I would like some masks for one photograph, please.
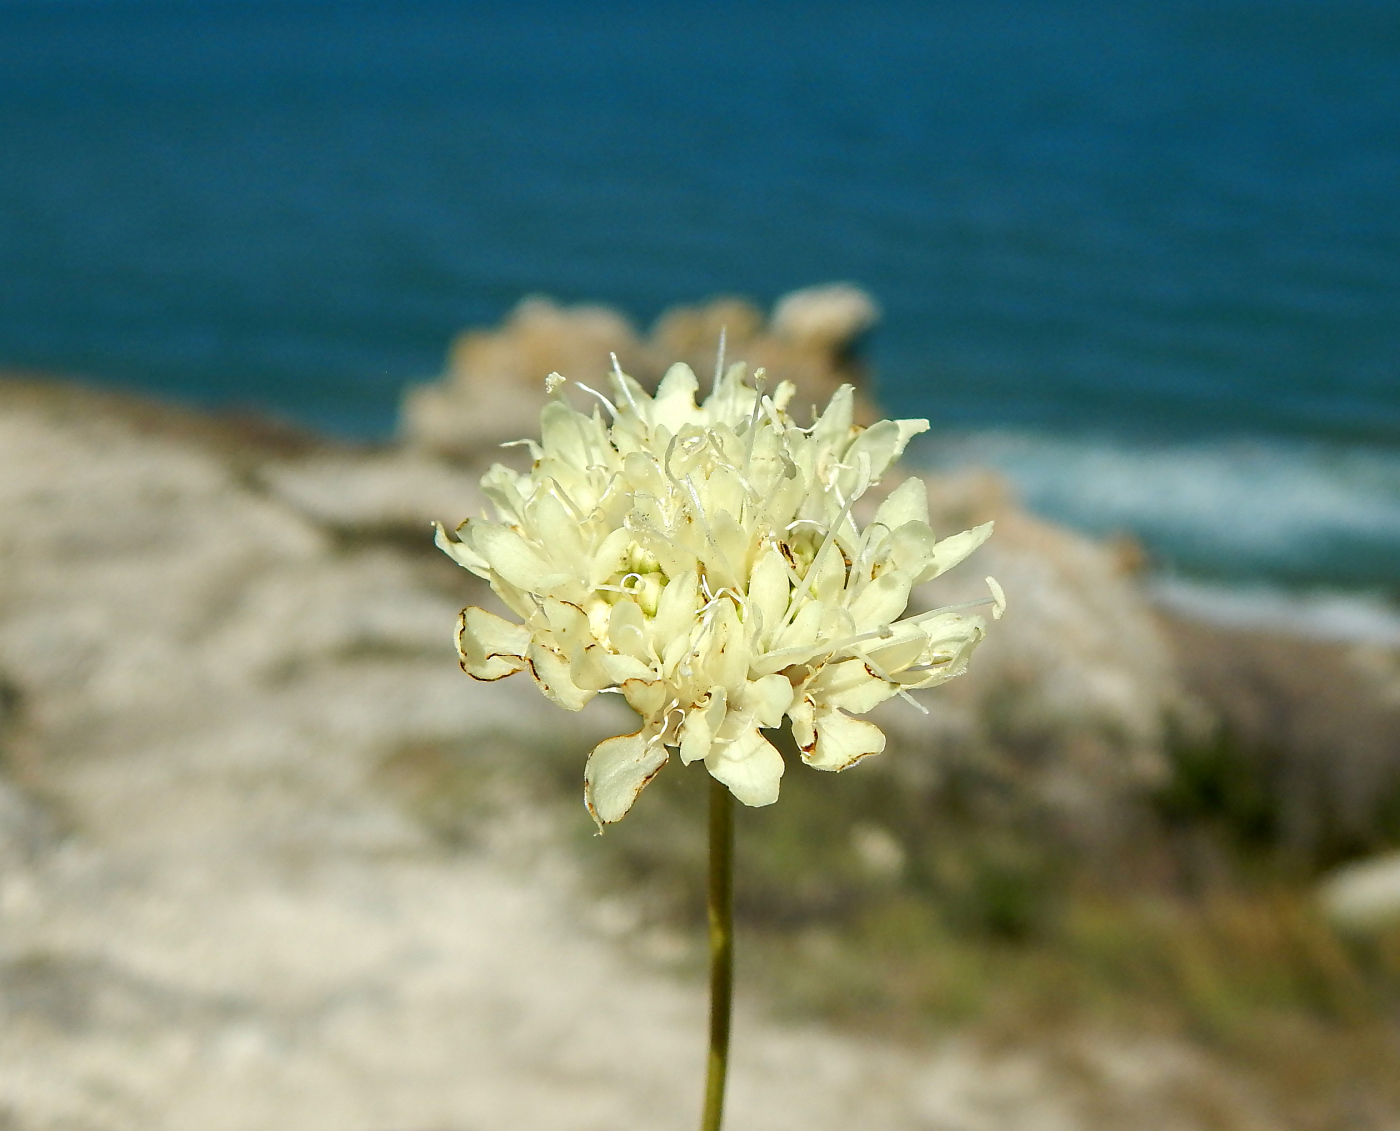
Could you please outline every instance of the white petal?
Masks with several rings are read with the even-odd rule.
[[[639,605],[632,598],[622,598],[613,606],[609,620],[608,635],[610,647],[618,652],[644,662],[650,659],[645,617]]]
[[[927,495],[927,484],[916,476],[906,480],[893,490],[876,511],[873,522],[893,531],[911,521],[918,521],[927,524],[929,519]]]
[[[531,633],[522,625],[514,624],[477,607],[467,607],[460,614],[457,638],[457,648],[463,670],[476,679],[486,681],[497,680],[521,670],[526,666],[525,656],[531,642]]]
[[[590,629],[588,619],[580,607],[551,597],[544,600],[541,607],[558,650],[565,654],[571,654],[576,648],[589,646],[595,642]]]
[[[969,639],[980,640],[985,634],[985,623],[979,616],[954,613],[945,613],[921,622],[919,626],[929,639],[929,646],[931,650],[959,648]]]
[[[906,523],[896,529],[890,536],[888,551],[889,560],[896,567],[916,578],[922,577],[933,558],[937,541],[931,529],[926,522],[915,520]]]
[[[820,603],[814,600],[808,600],[799,611],[793,621],[773,643],[778,648],[785,649],[802,647],[814,644],[825,612]]]
[[[814,705],[811,699],[800,694],[789,709],[788,716],[791,721],[791,733],[806,762],[816,740],[814,722]]]
[[[861,658],[825,665],[809,686],[809,692],[825,707],[838,707],[861,715],[898,693],[897,689],[870,670]]]
[[[616,574],[624,572],[624,564],[627,560],[633,539],[630,531],[621,526],[612,530],[603,540],[594,553],[589,569],[588,577],[590,585],[595,587],[606,582]]]
[[[509,583],[497,573],[492,571],[489,576],[490,587],[508,609],[524,621],[528,621],[537,612],[537,605],[533,594]]]
[[[482,491],[492,502],[501,518],[508,523],[517,523],[521,521],[524,509],[524,501],[520,491],[522,476],[501,464],[492,464],[481,480]],[[526,488],[530,487],[529,478],[524,476]]]
[[[649,454],[637,450],[627,454],[623,462],[623,475],[630,490],[659,497],[667,492],[667,484],[656,459]]]
[[[672,365],[661,382],[654,399],[653,408],[655,419],[673,433],[685,424],[695,422],[700,416],[694,399],[699,384],[694,373],[684,362]]]
[[[818,639],[829,641],[841,640],[856,633],[855,622],[848,609],[834,603],[822,606],[823,614]]]
[[[691,653],[691,639],[689,633],[672,636],[662,655],[662,669],[667,677],[673,680],[679,678],[678,669],[681,663]],[[666,639],[657,628],[657,639]]]
[[[692,547],[686,543],[684,531],[666,534],[666,516],[655,500],[644,496],[635,496],[630,500],[635,504],[626,518],[627,528],[635,540],[645,549],[656,557],[668,577],[675,578],[696,570],[699,551],[705,549],[698,542]]]
[[[928,430],[929,421],[921,419],[883,420],[863,431],[850,446],[842,458],[842,463],[850,468],[843,477],[848,486],[855,485],[861,470],[862,456],[867,462],[867,483],[877,481],[905,448],[913,436]]]
[[[874,640],[862,645],[863,655],[870,657],[884,672],[893,673],[917,661],[928,645],[928,638],[918,626],[894,624],[893,635],[887,640]]]
[[[726,693],[722,687],[717,687],[700,703],[687,712],[681,731],[680,755],[683,765],[708,756],[715,732],[722,723],[726,715]]]
[[[652,420],[652,398],[635,379],[615,367],[609,375],[609,382],[612,388],[620,414],[619,421],[624,427],[633,422],[649,425]]]
[[[448,536],[441,523],[435,523],[435,545],[464,568],[484,579],[489,579],[490,568],[483,557],[469,546]]]
[[[928,565],[916,579],[915,584],[933,579],[960,563],[985,542],[992,532],[994,523],[989,522],[939,541],[934,548],[932,558]]]
[[[595,487],[588,471],[557,459],[540,458],[530,477],[532,490],[540,490],[550,481],[563,489],[576,504],[586,512],[590,511],[597,502]],[[602,461],[612,471],[617,460],[609,446],[601,455]],[[610,452],[614,458],[607,458]]]
[[[650,677],[644,679],[631,679],[623,681],[619,686],[629,706],[641,717],[659,728],[663,721],[662,717],[666,708],[670,694],[669,686],[658,679]]]
[[[907,605],[911,584],[910,576],[900,570],[887,570],[865,587],[848,608],[857,631],[864,632],[894,622],[904,611]]]
[[[853,386],[845,383],[835,392],[812,431],[812,439],[820,446],[833,447],[843,452],[849,440],[853,416]]]
[[[578,711],[595,697],[596,692],[580,688],[573,682],[569,663],[555,651],[538,643],[532,643],[526,656],[534,679],[544,694],[555,703],[571,711]]]
[[[716,606],[710,630],[702,642],[700,663],[711,684],[723,686],[730,695],[737,696],[741,691],[749,669],[749,651],[744,630],[731,601],[721,600]]]
[[[789,604],[790,584],[787,565],[777,550],[769,550],[761,554],[752,572],[748,592],[749,609],[758,615],[753,627],[756,634],[761,633],[755,643],[765,642],[779,626]]]
[[[779,725],[793,698],[793,687],[785,676],[774,674],[746,683],[738,705],[741,711],[749,716],[761,727],[773,728]]]
[[[828,552],[820,563],[814,563],[815,569],[809,568],[803,580],[802,592],[810,593],[817,603],[832,602],[843,591],[847,581],[847,573],[845,563],[840,552]]]
[[[577,519],[554,492],[554,490],[539,492],[527,507],[528,531],[543,545],[549,548],[549,555],[553,562],[569,564],[579,576],[585,576],[588,563],[588,554]]]
[[[918,665],[905,671],[892,673],[892,677],[904,687],[925,688],[936,686],[965,672],[973,650],[985,636],[985,624],[980,617],[966,617],[955,614],[947,614],[920,625],[929,635],[929,644]]]
[[[743,572],[748,548],[748,536],[737,520],[729,511],[722,510],[710,516],[710,553],[705,555],[712,586],[715,578],[722,578],[725,584],[742,587],[744,580]]]
[[[525,590],[534,590],[543,579],[556,572],[555,568],[515,530],[501,524],[472,519],[465,528],[465,541],[498,573],[511,584]]]
[[[620,736],[604,740],[591,753],[585,769],[585,804],[600,830],[606,825],[620,820],[630,809],[641,791],[665,764],[669,755],[664,745],[644,729],[632,735]]]
[[[784,770],[782,755],[755,728],[748,728],[732,738],[714,743],[704,763],[711,775],[728,787],[737,800],[749,806],[766,806],[775,802],[779,794],[779,783]],[[722,727],[720,737],[723,738],[726,727]]]
[[[676,639],[688,635],[696,619],[698,592],[698,576],[692,568],[671,579],[667,584],[658,603],[657,613],[652,625],[653,636],[663,651]]]
[[[884,733],[874,724],[849,717],[839,710],[817,712],[815,719],[816,741],[812,752],[803,751],[803,757],[808,765],[821,770],[836,771],[844,770],[865,757],[883,752],[886,741]]]
[[[587,645],[578,646],[568,653],[570,668],[570,677],[576,686],[585,691],[597,691],[615,685],[618,681],[613,679],[600,661],[608,653],[600,644]]]
[[[598,445],[594,441],[592,423],[589,418],[577,412],[561,400],[551,399],[541,411],[541,433],[542,445],[548,458],[575,468],[585,468],[598,461],[594,456]]]
[[[654,678],[654,673],[649,665],[633,657],[605,650],[596,656],[598,661],[613,684],[619,685],[629,680],[637,679],[646,680]]]

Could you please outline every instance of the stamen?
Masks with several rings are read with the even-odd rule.
[[[684,724],[687,716],[685,710],[680,707],[678,699],[673,699],[663,714],[661,729],[659,733],[664,736],[671,726],[671,717],[673,713],[680,716],[680,725]],[[678,725],[676,737],[679,738],[679,727]]]
[[[626,527],[635,533],[639,533],[646,537],[664,542],[680,553],[691,558],[695,557],[694,552],[682,545],[660,530],[653,524],[630,515],[625,520]]]
[[[901,624],[914,624],[946,613],[957,612],[979,607],[995,604],[994,599],[989,597],[942,607],[910,616],[896,623]]]
[[[879,559],[880,553],[884,549],[890,533],[889,528],[882,523],[872,523],[864,533],[861,546],[851,567],[852,582],[848,590],[848,603],[855,600],[874,580],[873,570]],[[878,529],[886,532],[877,540],[874,536]]]
[[[993,619],[999,620],[1004,613],[1006,605],[1005,594],[1000,584],[992,577],[988,576],[984,579],[993,596]]]
[[[616,420],[618,415],[618,411],[615,405],[605,395],[585,384],[576,380],[574,383],[580,388],[586,392],[598,398],[609,411],[613,419]]]
[[[921,703],[914,699],[908,691],[898,685],[880,665],[864,654],[860,654],[855,657],[861,660],[879,678],[896,687],[896,694],[909,703],[925,715],[929,714],[928,709]]]
[[[632,410],[645,427],[648,426],[648,422],[643,418],[621,368],[616,353],[612,352],[610,356],[612,361],[613,371],[620,389]]]
[[[858,645],[873,639],[891,639],[894,635],[893,627],[883,624],[879,628],[836,641],[819,642],[811,645],[799,645],[763,654],[758,659],[767,665],[776,657],[783,661],[774,671],[793,663],[805,663],[818,657],[830,658],[852,650]]]
[[[795,646],[767,653],[759,657],[756,663],[760,662],[766,667],[771,666],[775,658],[782,661],[773,670],[778,670],[793,663],[805,663],[819,656],[830,658],[851,651],[853,647],[872,639],[891,639],[895,634],[895,630],[940,615],[993,603],[989,597],[979,600],[945,607],[918,614],[879,628],[834,642],[821,642],[810,645]],[[908,670],[925,670],[921,667],[911,666]],[[779,631],[787,626],[786,620]]]
[[[662,467],[663,472],[673,485],[677,491],[682,491],[681,481],[675,476],[671,469],[671,463],[674,451],[680,439],[680,433],[675,433],[668,443]]]
[[[750,416],[743,464],[741,470],[741,475],[747,475],[752,454],[757,427],[762,408],[763,393],[765,385],[764,369],[759,368],[754,375],[754,383],[756,392],[754,405]]]
[[[828,531],[822,544],[805,574],[803,588],[790,603],[788,610],[780,627],[780,631],[789,625],[799,609],[813,595],[811,583],[806,583],[805,578],[809,577],[813,579],[813,584],[820,576],[820,570],[839,530],[849,516],[850,509],[858,496],[854,495],[844,503],[836,520]]]
[[[744,608],[748,608],[746,597],[736,588],[732,586],[724,586],[714,593],[704,608],[708,608],[715,605],[727,596],[731,598]],[[706,592],[709,592],[707,587]]]
[[[718,392],[724,368],[727,333],[727,326],[722,326],[719,336],[714,377],[712,385],[712,397]]]
[[[687,490],[696,510],[696,516],[703,529],[708,543],[727,572],[729,577],[736,583],[740,580],[740,576],[729,561],[714,536],[691,476],[687,475],[684,480],[684,485]]]
[[[567,492],[555,477],[550,477],[550,481],[557,495],[571,512],[576,520],[581,525],[586,522],[587,517],[580,507],[575,503]]]

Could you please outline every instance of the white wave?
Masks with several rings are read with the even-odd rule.
[[[976,464],[993,466],[1008,475],[1033,510],[1093,533],[1132,532],[1160,559],[1193,572],[1240,578],[1334,577],[1339,584],[1400,584],[1400,452],[1299,442],[1231,440],[1175,444],[1135,444],[1120,440],[998,431],[933,437],[917,449],[914,457],[937,466]]]
[[[1373,644],[1393,648],[1400,647],[1400,610],[1378,595],[1321,590],[1298,592],[1263,586],[1234,586],[1169,577],[1153,578],[1148,585],[1149,594],[1160,607],[1182,616],[1230,628],[1273,631],[1320,640]]]

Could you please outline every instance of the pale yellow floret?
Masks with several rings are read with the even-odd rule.
[[[904,617],[911,589],[957,565],[988,538],[991,523],[938,540],[929,526],[924,484],[912,478],[889,493],[863,531],[851,516],[852,504],[880,478],[927,421],[889,419],[864,430],[852,425],[853,391],[844,386],[810,428],[800,428],[785,412],[794,390],[785,382],[770,394],[745,382],[743,366],[732,366],[703,404],[696,404],[697,381],[688,366],[676,365],[653,397],[619,370],[612,375],[612,397],[587,389],[598,402],[585,414],[563,400],[563,380],[552,374],[532,471],[522,474],[494,465],[481,482],[498,520],[469,519],[452,539],[439,525],[436,542],[454,561],[486,580],[520,624],[473,607],[462,611],[457,640],[463,668],[476,679],[493,680],[527,669],[550,700],[576,711],[602,690],[620,693],[643,720],[637,733],[605,740],[589,756],[584,799],[600,827],[619,820],[675,750],[685,764],[698,760],[742,802],[762,806],[776,801],[785,762],[762,732],[789,720],[803,760],[817,769],[838,771],[885,748],[880,728],[856,718],[890,697],[937,685],[962,673],[986,626],[963,606]],[[990,603],[998,619],[1006,605],[1002,588],[989,577]]]

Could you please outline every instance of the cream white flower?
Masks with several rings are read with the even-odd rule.
[[[551,376],[539,443],[528,441],[535,465],[523,476],[497,464],[481,480],[500,520],[468,519],[451,539],[439,525],[436,543],[465,568],[485,579],[522,624],[470,606],[461,615],[457,640],[462,666],[474,678],[491,681],[527,669],[548,698],[575,712],[601,691],[620,692],[643,721],[637,733],[606,739],[591,752],[585,773],[585,802],[599,827],[620,819],[675,750],[684,764],[698,760],[742,802],[756,807],[776,801],[785,761],[760,731],[789,719],[803,762],[836,772],[884,749],[885,736],[874,724],[855,718],[890,697],[939,684],[963,672],[986,626],[959,606],[902,618],[912,588],[961,562],[990,535],[991,523],[938,541],[930,529],[924,484],[911,478],[887,496],[864,531],[851,516],[852,503],[873,486],[927,421],[890,419],[864,429],[852,425],[853,390],[844,386],[810,428],[800,428],[785,412],[794,388],[785,381],[770,396],[745,382],[743,365],[731,367],[699,407],[693,371],[676,364],[653,397],[618,369],[612,374],[613,400],[588,389],[599,402],[586,414],[565,402],[562,377]],[[1004,608],[1000,587],[989,578],[992,596],[994,617]]]

